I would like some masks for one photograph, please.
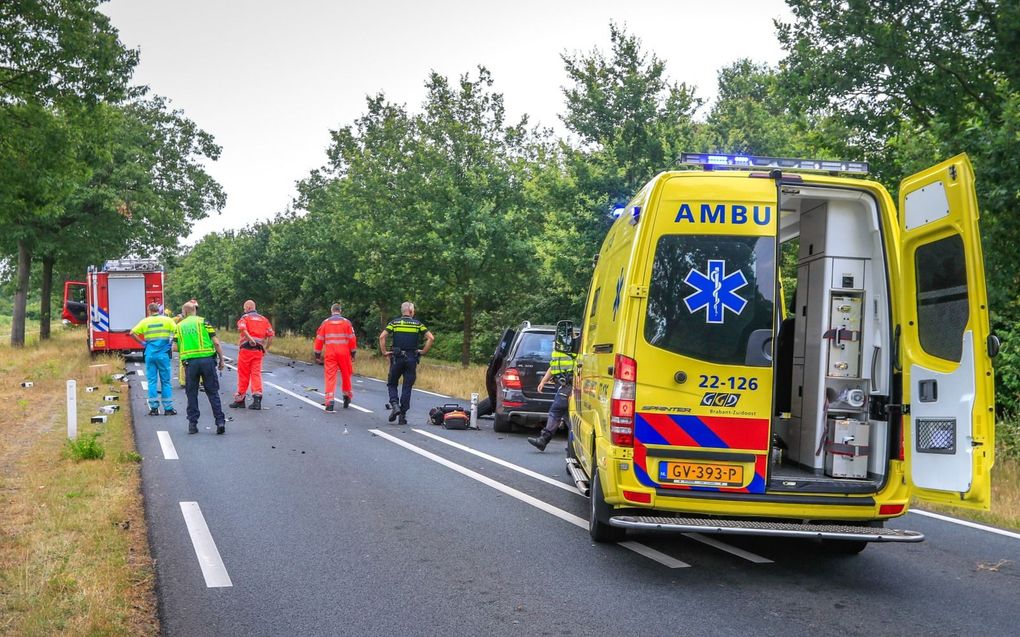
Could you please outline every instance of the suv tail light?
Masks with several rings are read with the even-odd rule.
[[[502,375],[501,382],[504,388],[509,389],[523,390],[520,374],[515,368],[508,368]]]
[[[634,441],[634,428],[636,385],[636,360],[617,353],[615,357],[614,372],[614,381],[611,405],[610,431],[612,444],[618,446],[633,447]]]

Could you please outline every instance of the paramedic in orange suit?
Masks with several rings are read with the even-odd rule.
[[[315,361],[324,364],[325,384],[325,411],[334,411],[334,402],[337,371],[341,376],[341,387],[343,395],[343,408],[348,408],[352,399],[352,363],[357,351],[356,337],[351,322],[341,315],[341,306],[337,302],[331,306],[331,316],[322,322],[317,332],[314,344]]]
[[[261,410],[262,384],[261,373],[263,357],[268,350],[274,334],[270,321],[256,311],[256,304],[252,299],[243,304],[244,313],[237,322],[237,328],[240,335],[238,358],[238,387],[231,408],[243,408],[249,386],[252,394],[252,403],[248,409]]]

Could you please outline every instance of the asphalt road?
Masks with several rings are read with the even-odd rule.
[[[541,454],[526,443],[524,434],[495,434],[485,419],[481,431],[448,431],[426,424],[426,412],[445,398],[415,391],[407,427],[387,423],[385,383],[356,376],[354,406],[331,415],[321,411],[322,368],[270,355],[266,361],[264,411],[226,409],[237,380],[232,369],[224,373],[220,391],[228,417],[226,436],[215,436],[207,399],[200,394],[200,434],[187,435],[184,392],[175,386],[177,417],[147,417],[143,376],[129,376],[151,547],[156,560],[161,622],[166,635],[692,635],[1016,635],[1020,593],[1020,539],[910,513],[896,524],[926,533],[926,543],[873,545],[856,557],[834,556],[810,541],[725,537],[721,545],[697,536],[632,534],[626,546],[592,544],[584,527],[588,503],[567,482],[560,438]]]

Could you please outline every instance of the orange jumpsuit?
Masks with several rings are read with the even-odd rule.
[[[352,374],[352,353],[357,351],[356,337],[351,322],[339,314],[334,314],[322,322],[317,331],[314,348],[317,357],[324,354],[325,390],[325,405],[329,405],[334,402],[337,371],[341,376],[341,386],[343,395],[349,398],[353,397],[351,378]]]
[[[237,323],[237,328],[240,333],[238,361],[238,388],[234,398],[235,402],[242,400],[250,387],[253,396],[261,396],[263,391],[261,378],[262,362],[265,352],[264,344],[266,338],[274,335],[274,331],[268,319],[254,311],[241,315]]]

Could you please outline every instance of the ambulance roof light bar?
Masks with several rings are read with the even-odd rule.
[[[735,169],[776,168],[790,170],[829,172],[838,172],[859,175],[867,175],[869,171],[869,166],[867,162],[856,162],[841,160],[825,160],[726,154],[704,153],[682,153],[679,164],[684,165],[697,165],[706,170],[719,169]]]

